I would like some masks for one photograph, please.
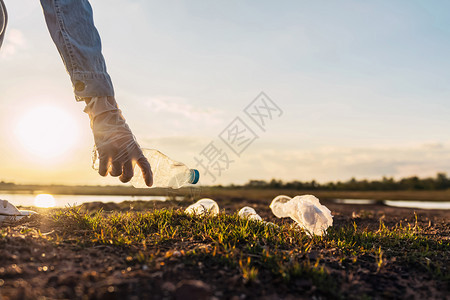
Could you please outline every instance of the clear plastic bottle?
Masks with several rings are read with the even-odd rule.
[[[246,219],[258,221],[262,221],[262,219],[256,212],[252,207],[246,206],[245,206],[238,212],[238,216],[244,219]]]
[[[199,179],[199,172],[195,169],[190,169],[182,163],[174,161],[159,151],[152,149],[142,149],[144,155],[149,161],[153,175],[153,184],[150,188],[162,187],[179,188],[188,184],[196,184]],[[136,164],[134,171],[134,175],[131,181],[132,185],[137,188],[148,188],[144,181],[140,167]]]
[[[193,215],[206,215],[215,216],[219,214],[219,207],[217,203],[213,200],[209,198],[204,198],[199,200],[195,203],[191,205],[186,208],[185,213]]]

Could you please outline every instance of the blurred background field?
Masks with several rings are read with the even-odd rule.
[[[286,182],[274,179],[270,181],[252,180],[243,185],[213,186],[193,185],[179,189],[163,189],[159,188],[145,189],[137,189],[130,186],[82,186],[60,185],[26,185],[3,182],[0,183],[0,199],[8,200],[18,206],[62,207],[78,205],[89,202],[119,203],[125,201],[188,201],[192,202],[202,198],[222,199],[224,201],[237,201],[245,199],[247,201],[266,203],[279,195],[286,195],[292,197],[297,195],[312,194],[321,199],[329,202],[353,204],[378,204],[392,206],[432,209],[450,209],[450,181],[445,174],[439,173],[436,177],[424,178],[413,177],[396,180],[389,178],[384,178],[372,181],[351,179],[344,182],[331,182],[322,184],[315,181],[307,182],[294,181]]]

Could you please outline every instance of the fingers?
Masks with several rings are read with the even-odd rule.
[[[99,168],[98,173],[102,176],[106,176],[107,174],[109,162],[109,159],[107,158],[101,158],[99,161]]]
[[[137,162],[138,166],[141,168],[144,180],[147,186],[151,187],[153,184],[153,176],[150,165],[148,161],[145,157],[141,157]]]
[[[130,160],[129,160],[124,164],[123,168],[123,172],[121,176],[119,178],[121,182],[125,183],[130,181],[134,174],[133,169],[132,161]]]
[[[112,164],[112,169],[111,167],[110,175],[114,177],[120,176],[122,173],[122,164],[120,162],[116,161],[115,160]]]
[[[125,183],[130,181],[134,175],[134,166],[136,162],[141,169],[143,180],[147,186],[151,187],[153,183],[153,178],[150,164],[143,154],[139,146],[134,139],[126,140],[118,140],[118,139],[109,143],[105,143],[101,147],[97,146],[97,148],[99,159],[99,173],[101,176],[105,176],[109,173],[112,177],[118,177],[121,182]]]

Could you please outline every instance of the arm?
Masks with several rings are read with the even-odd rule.
[[[46,22],[51,36],[62,58],[73,85],[76,101],[86,101],[85,112],[89,115],[100,162],[99,169],[99,174],[105,177],[108,173],[112,176],[120,176],[121,182],[128,182],[133,175],[133,164],[136,163],[140,166],[148,186],[152,185],[152,174],[149,163],[143,155],[141,150],[119,109],[114,97],[114,90],[110,77],[107,72],[104,58],[101,52],[101,40],[93,21],[93,12],[88,0],[41,0]]]

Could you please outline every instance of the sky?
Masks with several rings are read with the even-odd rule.
[[[113,80],[117,102],[141,146],[160,150],[172,158],[200,171],[202,184],[246,183],[249,179],[314,180],[324,182],[357,178],[377,179],[382,177],[433,176],[438,172],[450,172],[450,84],[450,3],[445,1],[213,1],[91,0],[96,27],[100,33],[108,71]],[[91,167],[93,140],[88,117],[83,111],[85,104],[75,101],[70,80],[47,30],[39,1],[5,1],[10,15],[6,38],[0,53],[0,180],[20,183],[65,184],[120,184],[117,178],[101,178]],[[258,117],[247,113],[258,106],[265,124],[259,128]],[[244,133],[232,140],[232,128]],[[266,107],[259,96],[263,91]]]

